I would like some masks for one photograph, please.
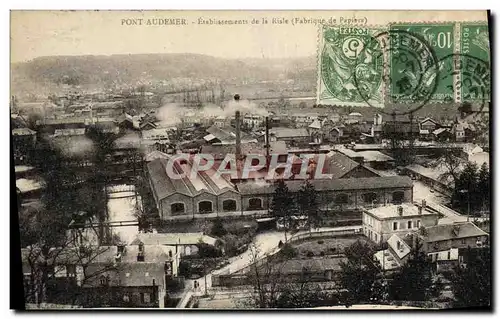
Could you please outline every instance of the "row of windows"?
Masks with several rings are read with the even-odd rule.
[[[210,201],[202,201],[198,203],[198,211],[201,213],[211,213],[213,210],[213,203]],[[223,211],[236,211],[237,207],[237,204],[235,200],[224,200],[222,204]],[[183,203],[173,203],[175,204],[171,204],[171,210],[172,214],[181,214],[185,213],[185,204]]]
[[[407,229],[420,228],[421,224],[421,222],[422,221],[418,220],[415,222],[411,220],[410,220],[405,223],[406,222],[393,222],[393,226],[392,229],[395,230],[401,229],[405,229],[405,225]]]

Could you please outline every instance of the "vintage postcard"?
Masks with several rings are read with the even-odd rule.
[[[491,192],[490,159],[491,57],[491,28],[488,11],[11,11],[10,99],[13,189],[18,196],[10,217],[19,233],[10,235],[20,266],[11,268],[11,285],[21,291],[22,309],[160,308],[165,309],[298,309],[363,310],[490,309],[492,295],[490,225]]]

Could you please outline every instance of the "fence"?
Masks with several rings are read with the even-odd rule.
[[[280,251],[280,247],[277,247],[266,256],[264,256],[255,262],[249,265],[247,265],[235,271],[231,274],[221,275],[212,275],[212,286],[216,287],[219,286],[231,286],[246,285],[250,284],[247,274],[256,267],[258,268],[264,265],[269,257]],[[328,237],[351,236],[357,235],[361,233],[363,227],[356,226],[343,229],[335,230],[317,231],[313,231],[305,233],[300,233],[292,236],[288,241],[288,243],[300,242],[304,240],[322,238]]]

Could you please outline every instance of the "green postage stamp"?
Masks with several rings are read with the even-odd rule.
[[[453,54],[455,49],[455,39],[454,37],[455,23],[423,23],[421,24],[407,23],[390,24],[390,31],[400,30],[407,33],[413,38],[421,41],[423,45],[428,46],[433,55],[435,62]],[[398,84],[403,76],[418,79],[418,73],[424,73],[426,70],[418,68],[419,63],[413,63],[409,57],[410,63],[404,61],[401,55],[395,53],[400,50],[390,50],[390,91],[392,97],[397,97]],[[428,99],[428,102],[450,102],[454,101],[453,76],[438,77],[438,78]],[[401,99],[395,98],[395,102],[406,102]],[[428,64],[425,68],[428,70],[434,66]]]
[[[465,57],[471,57],[468,59],[461,59],[463,65],[460,66],[459,78],[462,85],[459,88],[459,97],[462,102],[469,102],[473,103],[477,102],[482,103],[490,101],[490,87],[491,83],[490,64],[490,46],[488,25],[485,23],[478,23],[464,22],[460,24],[459,54]],[[471,73],[475,76],[470,76]]]
[[[318,66],[318,104],[353,106],[364,106],[371,105],[379,107],[384,106],[383,92],[384,59],[382,49],[374,37],[384,29],[380,28],[329,26],[322,26],[320,30]]]

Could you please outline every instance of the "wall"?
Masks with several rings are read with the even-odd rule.
[[[232,191],[227,191],[218,195],[218,204],[219,212],[224,212],[223,208],[223,204],[224,200],[231,199],[235,200],[236,202],[236,207],[235,211],[241,211],[241,197],[239,193]]]
[[[217,197],[213,194],[207,192],[203,192],[203,193],[196,195],[198,196],[193,197],[193,204],[195,213],[201,213],[199,210],[199,203],[203,201],[208,201],[212,202],[212,212],[217,212],[218,210],[218,206]]]
[[[161,214],[162,219],[167,217],[172,216],[171,208],[171,204],[179,202],[184,203],[185,207],[185,212],[181,215],[189,215],[193,214],[194,209],[193,205],[193,201],[191,197],[184,195],[185,194],[176,193],[162,200],[161,199],[159,210],[162,215]]]
[[[437,225],[438,219],[438,214],[430,215],[425,215],[404,217],[395,219],[379,220],[366,213],[363,213],[363,232],[368,238],[377,243],[381,243],[386,241],[394,234],[398,234],[398,236],[402,237],[407,234],[418,230],[417,221],[420,220],[420,225],[425,227]],[[398,222],[398,230],[393,230],[393,223]],[[408,221],[412,221],[412,229],[407,229]]]
[[[474,248],[479,246],[476,246],[477,236],[472,236],[474,237],[452,239],[435,242],[429,242],[424,245],[424,250],[429,253],[444,251],[447,251],[453,248],[465,248],[470,247]],[[480,236],[482,242],[484,243],[488,236],[484,235],[485,236]]]

